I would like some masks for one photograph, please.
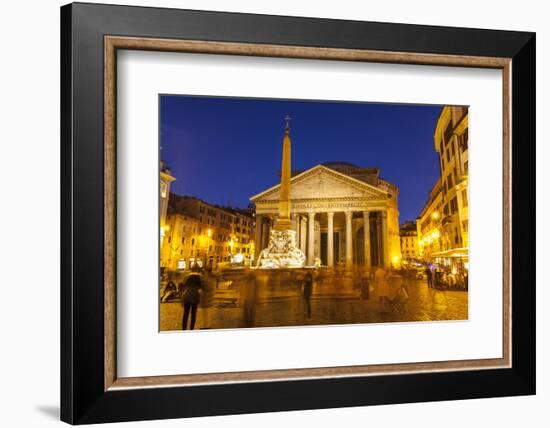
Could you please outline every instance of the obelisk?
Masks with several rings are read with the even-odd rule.
[[[281,178],[280,192],[279,209],[279,214],[276,222],[274,226],[275,230],[287,230],[292,229],[292,224],[290,216],[291,204],[290,190],[291,168],[291,151],[290,128],[289,122],[291,119],[288,115],[285,117],[286,123],[285,132],[283,140],[282,151]]]
[[[257,263],[257,267],[268,268],[282,268],[303,267],[305,262],[305,254],[296,246],[296,232],[292,227],[292,222],[290,217],[291,205],[291,147],[289,118],[288,114],[285,118],[286,122],[285,134],[283,139],[280,192],[279,195],[278,217],[270,234],[268,246],[261,251]]]

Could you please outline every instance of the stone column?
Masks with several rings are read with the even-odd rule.
[[[263,215],[261,214],[257,214],[255,218],[255,240],[254,244],[255,256],[254,258],[257,263],[261,250],[263,250],[262,245],[262,239],[263,219]]]
[[[364,227],[364,258],[365,256],[364,265],[368,269],[371,265],[371,256],[370,233],[370,220],[369,211],[363,211]]]
[[[387,212],[382,210],[381,214],[381,218],[382,248],[382,259],[384,267],[389,267],[390,265],[389,251],[388,240],[387,217]]]
[[[345,211],[346,221],[346,267],[351,269],[353,262],[353,255],[352,251],[353,247],[352,242],[352,220],[353,212],[349,211]]]
[[[327,212],[328,229],[327,234],[327,264],[330,268],[334,266],[334,243],[333,239],[334,237],[333,226],[333,222],[334,212]]]
[[[263,245],[262,243],[263,248],[266,248],[267,247],[269,243],[270,227],[271,220],[268,216],[267,222],[264,222],[264,225],[262,235],[262,239]]]
[[[306,220],[300,216],[300,239],[299,246],[301,250],[305,255],[306,253],[306,248],[307,224],[307,220]]]
[[[312,266],[314,263],[314,243],[315,231],[314,227],[315,223],[315,212],[308,212],[308,234],[307,257],[307,265]]]
[[[292,229],[296,232],[296,237],[298,237],[298,229],[299,219],[297,214],[295,213],[291,214]]]

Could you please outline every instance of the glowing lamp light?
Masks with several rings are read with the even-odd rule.
[[[207,233],[208,237],[211,237],[212,235],[212,230],[210,229],[208,229]]]
[[[438,212],[436,211],[437,212],[433,212],[432,215],[432,219],[437,220],[439,217],[440,216]]]

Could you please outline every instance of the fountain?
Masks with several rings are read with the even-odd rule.
[[[285,133],[283,141],[281,177],[279,207],[279,214],[274,226],[271,231],[267,248],[263,249],[259,255],[257,263],[257,267],[269,269],[292,268],[299,268],[304,266],[305,262],[305,256],[296,243],[296,231],[292,229],[292,223],[290,217],[290,212],[291,202],[290,198],[291,160],[291,151],[290,128],[289,124],[290,118],[288,115],[285,117],[286,123]]]

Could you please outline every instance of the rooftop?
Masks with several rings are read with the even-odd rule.
[[[201,203],[210,207],[225,211],[226,212],[233,215],[240,215],[248,217],[252,217],[252,211],[248,208],[238,208],[216,205],[218,204],[213,204],[206,201],[197,197],[188,195],[180,195],[171,192],[169,199],[169,208],[172,212],[176,212],[181,213],[187,215],[192,215],[177,207],[178,202],[184,200],[193,200]]]

